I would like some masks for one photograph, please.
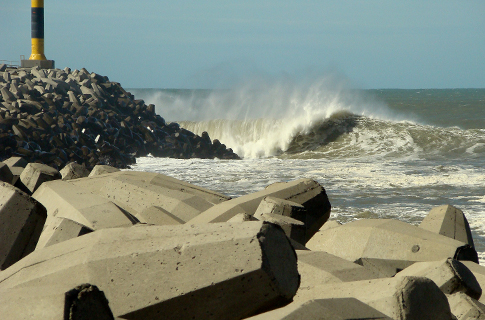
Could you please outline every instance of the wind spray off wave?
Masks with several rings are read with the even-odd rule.
[[[401,120],[381,103],[374,100],[358,91],[348,89],[344,82],[329,76],[309,82],[300,83],[284,80],[273,82],[251,81],[230,90],[215,90],[211,91],[191,90],[181,94],[173,94],[169,91],[156,93],[153,97],[144,98],[149,103],[154,103],[158,108],[157,112],[163,115],[169,121],[175,121],[188,130],[198,134],[206,130],[213,139],[217,138],[243,158],[256,158],[277,155],[288,150],[296,137],[310,133],[314,127],[328,119],[352,114],[383,119]]]

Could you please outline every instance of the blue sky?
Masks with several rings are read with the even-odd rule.
[[[229,85],[246,78],[257,77],[289,77],[293,79],[336,73],[343,75],[359,88],[485,88],[485,1],[411,0],[352,0],[316,1],[260,0],[230,1],[214,0],[180,1],[45,0],[45,27],[46,57],[56,61],[56,67],[76,69],[84,67],[89,71],[104,75],[128,88],[201,88]],[[30,0],[0,0],[0,59],[18,61],[21,54],[30,56]]]

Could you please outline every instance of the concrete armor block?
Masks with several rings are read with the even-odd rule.
[[[86,177],[90,174],[90,171],[84,166],[78,164],[74,162],[72,162],[68,164],[60,171],[61,177],[62,175],[62,180],[68,180],[77,179],[81,178]]]
[[[230,198],[212,191],[160,174],[147,172],[121,171],[105,175],[95,176],[82,179],[78,179],[72,182],[75,185],[91,191],[113,202],[120,207],[136,216],[141,222],[145,222],[139,213],[152,206],[157,206],[168,212],[177,218],[185,222],[196,216],[201,212],[211,207],[215,204],[225,201]]]
[[[478,264],[474,262],[468,261],[461,261],[474,275],[476,280],[477,280],[481,288],[485,288],[485,267]],[[479,300],[481,303],[485,304],[485,297],[482,293],[482,295]]]
[[[450,205],[443,205],[432,209],[419,225],[419,227],[457,240],[468,244],[473,247],[474,247],[473,239],[468,222],[464,214],[461,210]]]
[[[393,319],[397,319],[408,320],[413,319],[417,320],[428,319],[438,320],[443,319],[449,320],[453,319],[448,302],[447,298],[443,292],[437,287],[435,283],[428,279],[423,277],[402,277],[398,278],[388,278],[329,284],[316,286],[308,290],[299,290],[294,299],[297,302],[315,299],[327,299],[346,298],[353,297],[372,307]]]
[[[331,206],[325,191],[321,185],[310,179],[302,179],[284,183],[276,183],[269,186],[264,190],[227,201],[213,207],[203,212],[188,222],[195,224],[215,222],[226,222],[238,213],[245,213],[250,215],[254,215],[262,199],[269,196],[285,200],[291,201],[304,206],[307,211],[306,220],[304,222],[307,227],[307,240],[327,221],[330,214]]]
[[[403,269],[418,261],[435,261],[451,257],[457,260],[469,260],[479,262],[476,250],[467,244],[397,220],[385,219],[366,219],[353,221],[339,227],[324,230],[318,233],[318,237],[313,238],[305,245],[311,250],[327,252],[348,260],[377,270],[385,276],[392,276]]]
[[[300,284],[295,253],[283,231],[276,225],[260,222],[168,226],[136,226],[128,228],[115,228],[99,230],[34,252],[0,274],[0,292],[11,289],[32,288],[43,286],[56,286],[64,292],[81,283],[92,283],[105,293],[114,316],[127,319],[240,319],[287,304],[294,296]]]
[[[449,296],[448,295],[448,299],[452,313],[456,318],[458,320],[485,320],[485,305],[477,300],[472,298],[465,294],[460,292]]]
[[[10,169],[6,163],[0,162],[0,181],[6,182],[7,183],[12,184],[13,180],[13,175]]]
[[[117,168],[111,166],[105,165],[96,165],[91,171],[89,175],[88,176],[90,177],[98,175],[116,172],[117,172],[121,171]]]
[[[113,320],[114,318],[109,306],[109,303],[103,292],[98,289],[95,285],[87,284],[82,284],[70,290],[66,290],[54,285],[50,286],[38,286],[23,288],[10,289],[7,291],[0,291],[0,313],[2,320],[30,320],[34,319],[51,320]]]
[[[410,276],[419,276],[428,278],[435,282],[440,289],[446,294],[453,294],[457,292],[462,292],[475,299],[479,299],[482,293],[482,290],[474,275],[464,264],[459,261],[448,258],[440,261],[422,262],[418,262],[408,267],[395,275],[395,277]]]
[[[338,298],[334,299],[317,299],[305,301],[294,302],[284,307],[267,312],[253,317],[247,318],[247,320],[298,320],[307,319],[330,320],[391,320],[391,318],[373,308],[354,298]]]
[[[39,203],[23,192],[8,183],[0,182],[0,270],[4,270],[34,250],[40,235],[46,219],[46,209]]]
[[[37,163],[29,163],[22,172],[20,176],[20,180],[31,193],[34,193],[37,188],[43,183],[49,181],[60,179],[62,178],[61,174],[55,169],[46,165]]]

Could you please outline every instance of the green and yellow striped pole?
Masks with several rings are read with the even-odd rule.
[[[31,0],[31,38],[32,48],[31,55],[29,60],[46,60],[44,53],[44,0]]]

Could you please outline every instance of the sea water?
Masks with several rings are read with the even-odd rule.
[[[434,206],[450,204],[462,210],[469,221],[481,263],[485,259],[485,89],[399,90],[354,90],[328,79],[321,79],[308,83],[294,83],[284,82],[264,83],[256,82],[245,84],[233,89],[205,90],[131,89],[136,98],[155,104],[157,113],[169,121],[176,121],[183,127],[198,134],[207,131],[212,139],[218,139],[241,156],[242,160],[173,159],[148,157],[138,158],[133,170],[158,172],[234,197],[258,191],[275,182],[307,178],[315,179],[324,187],[332,205],[331,219],[344,223],[361,218],[393,218],[417,225]]]

